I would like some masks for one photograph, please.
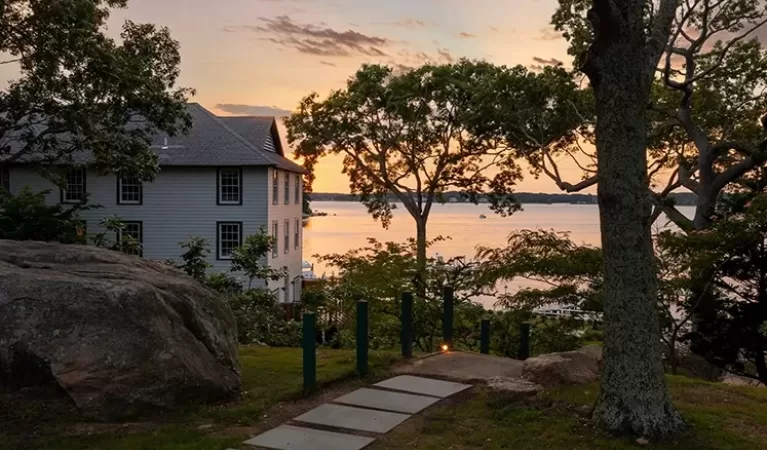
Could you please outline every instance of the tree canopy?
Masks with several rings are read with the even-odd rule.
[[[190,89],[176,86],[180,62],[179,45],[171,36],[167,28],[125,21],[118,41],[106,34],[106,24],[112,10],[126,7],[127,0],[0,0],[0,52],[4,57],[0,64],[18,67],[19,76],[10,82],[7,89],[0,91],[0,166],[20,161],[53,164],[70,164],[83,162],[74,155],[83,150],[93,153],[90,164],[100,171],[129,173],[144,179],[151,179],[157,169],[156,154],[150,150],[151,137],[159,131],[173,134],[184,131],[191,123],[186,111],[186,100],[194,92]]]
[[[506,70],[488,63],[463,60],[457,63],[437,66],[429,65],[404,73],[393,73],[391,68],[375,65],[365,65],[348,82],[346,88],[333,92],[323,101],[315,93],[303,99],[295,113],[286,120],[289,142],[295,146],[296,156],[304,159],[305,167],[311,171],[322,157],[329,154],[341,154],[344,158],[344,173],[349,177],[351,193],[357,194],[373,216],[387,226],[395,206],[388,198],[392,193],[417,223],[418,258],[422,268],[425,263],[426,225],[433,203],[444,201],[440,194],[448,190],[459,190],[464,197],[476,202],[480,194],[489,193],[493,209],[502,214],[511,214],[519,208],[512,195],[514,185],[521,178],[521,172],[499,133],[497,125],[487,120],[496,103],[497,80]]]

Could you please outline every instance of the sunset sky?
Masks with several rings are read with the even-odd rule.
[[[548,24],[557,4],[555,0],[159,0],[130,0],[128,9],[115,13],[110,21],[110,33],[117,35],[125,19],[168,26],[181,45],[182,57],[181,85],[196,88],[197,94],[193,100],[220,115],[284,115],[294,108],[302,97],[314,91],[324,96],[331,90],[340,88],[363,62],[372,62],[412,67],[427,62],[449,62],[462,57],[487,60],[499,64],[532,66],[555,60],[569,62],[565,40],[552,31]],[[348,192],[348,181],[340,172],[339,159],[324,161],[318,169],[315,191]],[[549,180],[528,178],[520,185],[519,190],[555,192],[557,187]],[[0,81],[7,81],[9,75],[0,71]]]

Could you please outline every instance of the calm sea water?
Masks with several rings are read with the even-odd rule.
[[[429,249],[429,255],[438,254],[447,258],[459,256],[474,257],[477,246],[490,246],[499,247],[505,245],[508,235],[516,230],[529,229],[545,229],[570,232],[571,239],[576,243],[600,246],[598,209],[597,205],[541,204],[524,205],[523,210],[507,218],[500,217],[489,210],[488,205],[456,204],[437,205],[433,207],[427,227],[427,234],[430,239],[439,236],[450,237],[448,241],[439,242]],[[304,260],[316,263],[315,255],[339,253],[366,246],[369,236],[383,241],[402,242],[415,235],[415,222],[404,209],[396,209],[389,229],[385,229],[368,214],[364,206],[355,202],[318,202],[311,203],[313,210],[329,213],[327,217],[312,217],[304,227]],[[315,273],[321,276],[325,271],[329,276],[333,270],[315,263]],[[507,289],[514,290],[533,284],[525,280],[519,280]],[[694,214],[694,207],[678,207],[688,218]],[[663,217],[656,223],[656,227],[665,227],[667,220]],[[492,305],[493,299],[479,299],[488,306]]]

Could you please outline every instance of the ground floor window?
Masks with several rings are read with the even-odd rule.
[[[217,228],[218,228],[217,233],[217,253],[218,259],[225,260],[231,259],[234,251],[235,250],[242,245],[242,222],[219,222]]]
[[[128,254],[139,256],[143,256],[143,222],[139,221],[125,221],[123,230],[118,233],[118,243],[120,250]]]

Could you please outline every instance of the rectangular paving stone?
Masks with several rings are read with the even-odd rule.
[[[342,403],[347,405],[363,407],[410,414],[415,414],[439,401],[438,398],[373,389],[362,388],[334,400],[335,403]]]
[[[376,411],[367,409],[363,409],[339,405],[325,404],[314,409],[294,419],[296,421],[322,425],[346,429],[366,431],[378,433],[386,433],[410,417],[409,415],[390,412]]]
[[[372,443],[375,439],[367,437],[358,436],[286,425],[282,425],[244,442],[245,444],[267,448],[281,450],[360,450]]]
[[[448,397],[471,387],[471,385],[432,379],[412,376],[408,375],[403,375],[386,380],[376,384],[373,386],[384,388],[443,398]]]

